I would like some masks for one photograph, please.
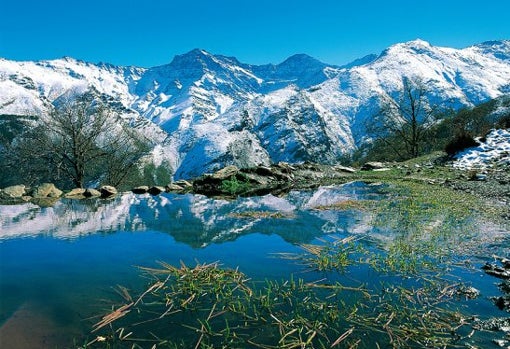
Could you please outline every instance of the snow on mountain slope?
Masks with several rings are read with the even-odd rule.
[[[39,114],[47,110],[47,105],[70,89],[85,90],[88,86],[92,86],[100,92],[111,96],[127,107],[134,99],[131,93],[133,88],[144,72],[143,68],[125,67],[118,67],[104,64],[96,65],[68,58],[49,61],[27,62],[17,62],[0,59],[0,85],[2,89],[0,96],[0,113],[7,114],[17,114],[33,112]],[[32,97],[30,101],[25,98]],[[24,98],[18,98],[21,94]],[[20,104],[25,101],[24,105]]]
[[[480,146],[469,148],[457,154],[453,163],[453,167],[465,170],[485,170],[491,168],[510,169],[510,130],[498,129],[500,130],[492,130],[482,142],[480,138],[476,139],[480,142]]]
[[[360,145],[366,140],[365,124],[378,110],[381,96],[397,97],[403,78],[420,79],[429,89],[429,101],[457,108],[474,105],[510,92],[510,41],[487,42],[460,50],[433,46],[421,39],[391,46],[378,56],[370,55],[342,67],[328,65],[306,55],[294,55],[282,63],[257,66],[241,63],[235,58],[216,55],[197,49],[174,58],[170,64],[147,69],[87,63],[68,58],[52,61],[30,62],[16,62],[0,59],[0,114],[42,114],[48,112],[52,102],[69,89],[84,90],[92,88],[119,104],[134,127],[143,129],[154,142],[153,161],[169,163],[175,178],[191,177],[230,164],[249,166],[279,161],[299,162],[307,160],[334,163]]]
[[[457,109],[461,107],[470,107],[509,92],[510,82],[510,41],[506,41],[489,44],[487,43],[459,50],[449,48],[435,47],[421,39],[409,42],[395,45],[387,49],[375,60],[367,64],[344,70],[338,76],[319,85],[313,93],[326,109],[330,110],[336,115],[344,115],[351,123],[351,130],[357,146],[362,143],[366,134],[365,127],[367,120],[375,114],[379,106],[379,100],[382,95],[396,97],[403,85],[403,77],[421,81],[427,87],[429,101]]]

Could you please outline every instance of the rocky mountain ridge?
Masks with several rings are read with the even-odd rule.
[[[343,67],[326,64],[306,55],[294,55],[281,63],[256,66],[239,62],[236,58],[212,54],[199,49],[177,56],[167,65],[152,68],[120,67],[102,63],[93,64],[69,58],[49,61],[19,62],[0,59],[0,114],[21,115],[41,115],[47,113],[56,99],[70,91],[77,93],[93,89],[121,111],[123,117],[153,141],[151,160],[155,165],[168,167],[175,179],[195,177],[231,164],[242,168],[285,161],[293,163],[307,161],[334,163],[367,141],[365,125],[376,111],[382,97],[396,98],[404,77],[423,81],[430,89],[429,100],[456,108],[467,107],[510,93],[510,40],[488,42],[462,49],[435,47],[420,39],[391,46],[378,56],[370,55]]]

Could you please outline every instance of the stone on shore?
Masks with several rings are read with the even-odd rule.
[[[377,162],[373,161],[375,162],[368,162],[364,164],[361,168],[362,171],[379,170],[385,169],[387,167],[381,162]]]
[[[101,191],[91,188],[87,188],[84,193],[84,196],[88,198],[93,197],[98,197],[102,195]]]
[[[136,194],[144,194],[148,192],[149,191],[149,187],[144,185],[143,186],[139,186],[132,189],[132,192]]]
[[[103,186],[99,188],[101,189],[99,189],[101,197],[105,198],[113,196],[117,194],[118,192],[116,188],[112,186],[106,185]]]
[[[179,180],[172,183],[178,186],[182,187],[182,188],[187,190],[193,188],[193,184],[186,180]]]
[[[175,183],[171,183],[165,186],[165,191],[168,192],[180,192],[184,191],[184,188],[181,186]]]
[[[86,189],[82,188],[75,188],[64,194],[65,199],[66,198],[80,199],[85,198],[85,193]]]
[[[152,195],[158,195],[165,191],[165,187],[161,186],[153,186],[149,188],[148,192]]]
[[[37,198],[59,198],[62,194],[63,192],[57,188],[55,186],[53,183],[43,183],[43,184],[36,186],[32,191],[32,197]]]
[[[10,186],[0,190],[0,196],[3,198],[21,198],[26,195],[26,189],[25,185],[13,185],[15,186]]]
[[[240,171],[239,168],[233,165],[230,165],[214,173],[211,177],[214,179],[219,180],[223,180],[231,178],[231,177],[236,175]]]

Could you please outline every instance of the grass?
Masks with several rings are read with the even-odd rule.
[[[160,269],[142,268],[146,275],[154,279],[138,297],[132,297],[126,289],[119,290],[124,302],[102,317],[94,327],[95,338],[83,347],[92,348],[139,348],[143,347],[164,348],[341,348],[391,347],[395,348],[422,347],[443,347],[454,343],[456,330],[465,325],[462,315],[438,305],[449,301],[451,294],[440,290],[437,282],[427,284],[434,287],[433,291],[422,288],[411,290],[400,287],[385,287],[384,292],[368,289],[362,285],[351,287],[327,280],[312,282],[291,278],[284,281],[267,280],[262,283],[253,281],[237,269],[222,268],[218,263],[201,264],[191,267],[182,264],[178,267],[162,263]],[[315,255],[322,253],[306,245],[304,249]]]

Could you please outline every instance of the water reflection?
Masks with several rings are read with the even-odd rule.
[[[156,266],[158,260],[177,265],[182,261],[189,265],[199,262],[220,262],[227,267],[238,268],[255,280],[279,280],[296,274],[313,282],[325,276],[321,273],[303,273],[303,267],[294,261],[275,258],[278,253],[303,253],[297,243],[319,242],[315,238],[332,233],[339,237],[357,235],[364,260],[377,261],[376,268],[383,266],[386,253],[392,246],[404,262],[416,256],[429,257],[429,241],[449,251],[458,245],[470,253],[479,253],[482,245],[490,244],[491,252],[508,256],[508,231],[486,225],[481,229],[473,227],[467,239],[460,240],[459,233],[467,230],[456,221],[450,236],[432,235],[435,226],[453,226],[442,211],[417,208],[418,218],[434,213],[425,220],[417,219],[413,226],[399,215],[395,200],[374,202],[387,198],[384,187],[356,182],[340,186],[319,188],[313,191],[293,191],[283,197],[267,196],[239,199],[232,201],[214,199],[198,195],[180,195],[166,194],[155,196],[127,193],[108,200],[90,199],[81,201],[62,199],[52,207],[42,208],[31,204],[0,206],[0,343],[10,348],[43,347],[39,344],[45,341],[47,348],[70,347],[73,337],[85,340],[94,321],[93,316],[112,306],[97,300],[112,299],[112,285],[122,285],[136,291],[145,288],[147,280],[140,279],[135,266]],[[353,264],[348,271],[332,275],[348,287],[366,284],[373,290],[383,287],[383,283],[415,287],[416,279],[378,271],[365,264]],[[449,270],[455,281],[471,284],[487,296],[499,293],[494,283],[485,281],[478,268],[468,272],[456,267]],[[495,309],[487,297],[470,304],[471,313],[491,315]],[[402,254],[408,246],[413,247],[409,256]],[[11,343],[2,342],[6,338],[12,338]],[[399,223],[407,223],[404,230]],[[507,240],[496,240],[497,235]],[[385,206],[379,212],[376,206]],[[474,248],[465,248],[467,242]]]
[[[55,238],[74,239],[84,235],[122,231],[142,231],[149,230],[169,233],[176,240],[197,248],[213,243],[235,240],[239,236],[251,233],[278,234],[290,243],[307,242],[317,236],[327,233],[334,233],[362,231],[367,227],[367,215],[313,210],[315,208],[349,200],[362,200],[381,196],[376,189],[361,183],[352,183],[339,187],[322,187],[315,191],[295,191],[282,198],[268,195],[260,197],[246,198],[230,201],[189,194],[185,195],[163,194],[158,196],[138,195],[127,193],[108,200],[93,199],[83,200],[62,199],[52,207],[42,208],[29,203],[20,205],[0,206],[0,239],[7,239],[45,235]]]

